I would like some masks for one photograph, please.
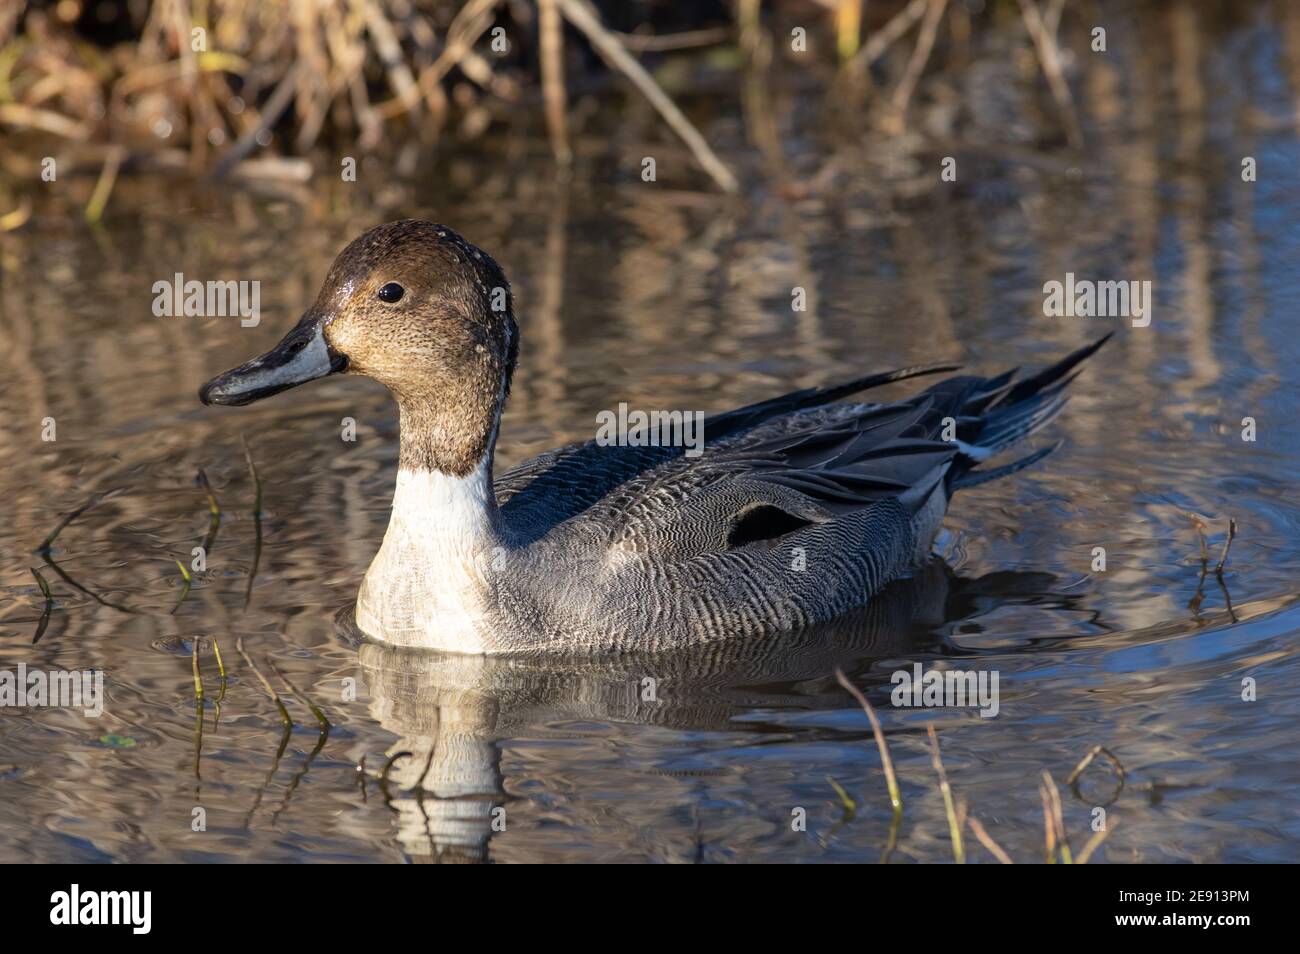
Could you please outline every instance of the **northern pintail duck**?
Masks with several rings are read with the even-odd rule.
[[[886,383],[957,368],[952,363],[915,366],[792,393],[706,418],[701,455],[688,455],[682,446],[610,446],[595,439],[546,452],[494,478],[492,456],[520,344],[509,285],[498,263],[449,228],[407,219],[370,230],[349,244],[334,261],[315,303],[272,351],[208,381],[199,392],[204,404],[242,405],[338,371],[366,375],[388,386],[400,410],[400,457],[390,524],[356,598],[355,625],[370,638],[394,645],[476,654],[657,650],[786,631],[821,622],[862,605],[891,580],[907,575],[925,559],[955,491],[1009,474],[1040,460],[1052,446],[992,470],[976,466],[1046,425],[1061,411],[1071,370],[1104,343],[1105,337],[1031,376],[950,377],[901,402],[839,404],[840,400]]]

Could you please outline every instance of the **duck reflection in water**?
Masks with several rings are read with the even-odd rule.
[[[509,829],[513,810],[501,764],[500,740],[533,735],[539,727],[570,721],[660,726],[681,731],[746,731],[737,718],[764,709],[828,710],[858,705],[836,682],[833,672],[842,668],[868,693],[886,693],[894,666],[872,667],[877,661],[976,656],[953,641],[950,634],[975,628],[977,618],[1014,603],[1078,611],[1080,595],[1063,593],[1052,574],[1004,572],[964,580],[937,557],[910,578],[887,586],[868,606],[833,622],[766,639],[720,641],[662,653],[501,658],[397,648],[364,639],[345,609],[338,617],[339,634],[357,649],[363,684],[369,689],[371,716],[400,738],[388,750],[381,788],[396,817],[401,848],[415,861],[472,863],[489,860],[491,838]]]

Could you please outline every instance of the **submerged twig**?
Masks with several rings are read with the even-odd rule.
[[[243,827],[248,829],[254,816],[259,808],[267,788],[277,773],[279,764],[286,750],[291,737],[292,724],[287,723],[282,726],[281,738],[266,777],[257,791],[253,802],[245,816]]]
[[[1094,745],[1079,762],[1066,780],[1066,785],[1073,786],[1082,774],[1094,760],[1098,754],[1104,755],[1115,768],[1121,781],[1125,779],[1125,771],[1121,762],[1116,756],[1102,745]]]
[[[107,491],[102,491],[91,495],[82,505],[67,513],[33,552],[42,555],[47,555],[53,543],[60,533],[77,518],[103,501],[121,492],[122,488],[114,488]]]
[[[1113,817],[1108,819],[1108,823],[1107,827],[1095,832],[1082,849],[1076,861],[1077,864],[1086,864],[1097,848],[1105,841],[1109,834],[1112,826],[1118,821]]]
[[[1060,856],[1060,860],[1067,865],[1073,863],[1073,858],[1065,828],[1059,791],[1050,773],[1044,769],[1042,773],[1043,782],[1042,789],[1046,808],[1050,809],[1049,814]]]
[[[940,791],[942,795],[949,826],[955,860],[957,864],[965,864],[965,855],[962,826],[949,783],[942,762],[937,734],[932,723],[927,723],[927,731],[931,745],[932,764],[939,778]]]
[[[40,640],[47,628],[54,604],[48,585],[37,569],[33,567],[29,569],[39,585],[45,600],[45,604],[32,641],[33,646]]]
[[[1066,783],[1078,798],[1082,798],[1078,784],[1082,775],[1094,760],[1098,754],[1104,755],[1114,767],[1118,778],[1118,783],[1114,792],[1106,802],[1102,803],[1103,807],[1112,804],[1118,797],[1123,790],[1126,780],[1126,775],[1123,765],[1117,757],[1102,745],[1098,744],[1093,747],[1076,766],[1067,779]]]
[[[287,808],[292,797],[302,780],[308,772],[313,761],[323,748],[329,737],[329,724],[325,723],[320,730],[316,744],[306,757],[301,768],[293,777],[287,787],[279,807],[271,815],[271,823],[273,827],[279,817]]]
[[[216,637],[211,637],[213,651],[218,668],[219,678],[219,688],[218,695],[214,702],[214,728],[219,725],[222,707],[227,688],[227,676],[220,650],[218,641]]]
[[[293,695],[311,711],[322,731],[329,731],[331,725],[321,709],[317,706],[291,682],[281,669],[268,658],[267,663],[288,688]]]
[[[283,702],[270,683],[258,668],[244,649],[242,636],[236,639],[236,649],[255,675],[275,705],[280,715],[283,724],[287,727],[291,727],[293,723]]]
[[[192,584],[192,577],[188,570],[180,560],[176,559],[175,562],[183,576],[184,584],[182,591],[176,603],[171,610],[169,615],[174,615],[189,594]]]
[[[1196,591],[1187,606],[1197,614],[1204,599],[1204,584],[1210,570],[1209,563],[1209,547],[1205,532],[1206,524],[1197,513],[1187,512],[1187,516],[1197,531],[1200,549],[1200,562],[1201,566]],[[1224,577],[1224,570],[1237,530],[1236,520],[1229,517],[1229,526],[1227,535],[1217,563],[1214,568],[1215,578],[1224,597],[1226,607],[1230,620],[1236,623],[1237,619]]]
[[[1050,797],[1045,786],[1040,782],[1039,789],[1043,812],[1045,835],[1045,861],[1049,864],[1056,864],[1056,830],[1052,815],[1050,803]]]
[[[1215,567],[1215,574],[1222,575],[1231,547],[1236,535],[1237,529],[1237,525],[1235,519],[1230,518],[1228,534],[1218,561]]]
[[[262,547],[262,484],[246,440],[241,436],[241,442],[243,446],[245,456],[255,487],[255,498],[253,512],[255,535],[254,556],[247,583],[245,597],[244,606],[246,610],[251,600],[251,593],[260,562],[260,558]]]
[[[204,690],[199,666],[198,653],[201,637],[196,636],[192,641],[192,650],[191,655],[193,680],[196,703],[201,707],[204,699]]]
[[[1002,864],[1014,864],[1009,856],[988,833],[982,824],[974,816],[967,816],[966,824],[985,848]]]
[[[892,807],[892,819],[889,837],[881,862],[886,863],[895,845],[903,811],[901,796],[887,744],[879,721],[864,694],[852,684],[842,670],[837,668],[834,673],[837,680],[855,699],[868,717],[880,756]]]
[[[191,659],[195,698],[195,750],[194,773],[196,779],[200,779],[202,738],[203,730],[204,690],[201,677],[198,658],[201,637],[197,636],[192,641]]]
[[[221,510],[204,469],[198,468],[196,475],[196,481],[203,489],[207,497],[210,513],[209,528],[202,545],[205,561],[210,554],[221,523]]]
[[[89,597],[101,605],[129,614],[136,614],[136,609],[107,600],[70,577],[47,552],[45,556],[47,566],[51,569],[66,583],[85,595]]]

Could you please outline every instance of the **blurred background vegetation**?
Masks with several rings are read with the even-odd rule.
[[[1025,140],[1026,104],[1040,115],[1030,136],[1041,144],[1079,146],[1083,136],[1071,88],[1079,50],[1095,49],[1087,3],[1067,11],[1063,0],[601,0],[56,0],[4,0],[0,5],[0,128],[7,142],[0,174],[11,181],[35,181],[45,156],[55,157],[59,174],[89,179],[84,197],[88,218],[100,217],[120,172],[169,173],[281,185],[306,182],[325,157],[393,152],[399,171],[410,171],[422,158],[505,127],[541,133],[561,167],[654,140],[684,153],[701,184],[736,192],[745,173],[719,157],[715,138],[735,138],[726,121],[738,100],[745,128],[740,133],[757,167],[795,195],[823,185],[838,172],[833,163],[802,178],[788,168],[785,142],[795,131],[778,123],[770,77],[778,72],[786,96],[819,98],[823,124],[903,142],[916,130],[951,129],[955,109],[1006,128],[1004,138]],[[12,183],[0,194],[1,229],[20,228],[31,209]],[[935,93],[928,81],[940,73],[969,86],[955,102],[951,85]],[[1089,68],[1102,92],[1112,79],[1101,61]],[[1064,22],[1076,34],[1068,45],[1057,42]]]

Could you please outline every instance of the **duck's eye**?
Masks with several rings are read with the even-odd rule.
[[[396,303],[404,296],[405,290],[400,284],[394,282],[390,282],[381,287],[378,292],[378,296],[380,300],[386,303]]]

